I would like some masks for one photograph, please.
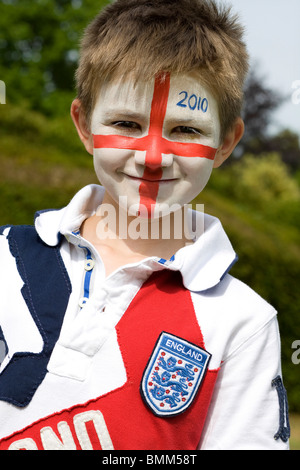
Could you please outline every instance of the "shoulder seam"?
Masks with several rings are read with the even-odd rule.
[[[248,342],[254,337],[261,331],[267,327],[277,316],[277,311],[273,308],[272,308],[270,313],[271,313],[269,318],[254,331],[248,336],[242,340],[240,344],[233,349],[222,361],[222,362],[221,366],[231,359],[232,356],[238,351]]]

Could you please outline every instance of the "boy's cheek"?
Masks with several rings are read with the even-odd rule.
[[[189,179],[194,193],[193,198],[197,196],[204,188],[208,182],[210,178],[213,168],[214,162],[210,160],[210,161],[202,159],[196,159],[199,161],[190,163],[189,172]]]
[[[103,171],[114,174],[118,169],[121,169],[132,156],[132,151],[124,149],[98,148],[93,148],[93,152],[94,166]]]
[[[194,181],[197,179],[201,179],[206,177],[206,175],[211,173],[214,164],[214,160],[212,160],[200,157],[196,157],[192,158],[188,157],[175,157],[174,161],[180,166],[181,172],[186,178],[192,180],[190,181]]]

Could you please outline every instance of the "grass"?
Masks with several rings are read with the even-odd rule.
[[[291,430],[290,449],[293,450],[300,450],[300,414],[291,414],[290,419]]]

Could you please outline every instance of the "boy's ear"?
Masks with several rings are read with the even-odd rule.
[[[222,144],[218,149],[214,161],[214,168],[218,168],[231,154],[241,139],[244,133],[244,124],[243,120],[239,117],[235,122],[232,128],[226,135],[224,140]]]
[[[93,138],[91,133],[86,122],[86,117],[80,101],[77,97],[71,104],[71,116],[77,130],[78,134],[86,149],[89,154],[93,155]]]

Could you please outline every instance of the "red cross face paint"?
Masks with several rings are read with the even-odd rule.
[[[182,75],[174,77],[166,76],[159,76],[151,83],[139,83],[135,86],[130,82],[115,82],[102,87],[92,116],[92,130],[94,146],[94,163],[97,176],[107,190],[108,198],[119,204],[120,196],[126,196],[127,208],[131,215],[140,215],[146,217],[153,217],[188,203],[204,188],[210,176],[220,136],[220,125],[216,100],[192,75]]]

